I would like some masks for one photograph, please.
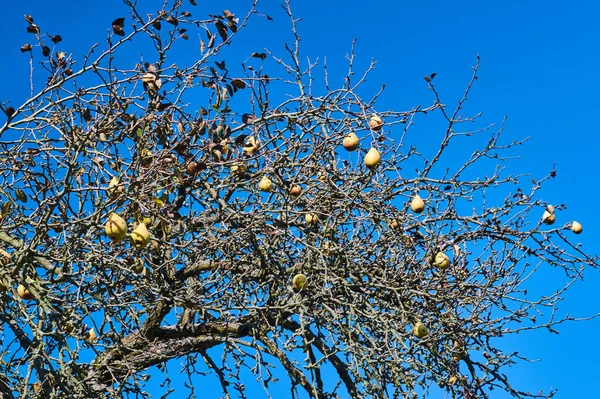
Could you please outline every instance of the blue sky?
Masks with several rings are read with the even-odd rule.
[[[513,170],[541,178],[556,164],[557,178],[548,182],[542,192],[543,198],[555,204],[566,204],[565,218],[583,223],[584,233],[578,237],[588,252],[598,253],[600,214],[598,210],[597,164],[600,142],[597,119],[600,114],[600,105],[596,100],[600,85],[595,73],[600,69],[598,17],[600,5],[591,1],[517,1],[493,2],[457,1],[401,2],[377,0],[363,1],[296,0],[293,5],[296,15],[303,20],[299,23],[304,57],[322,60],[326,57],[331,81],[341,83],[347,69],[345,57],[356,37],[357,69],[365,68],[373,57],[378,65],[367,81],[374,91],[384,82],[387,87],[378,105],[379,109],[408,109],[418,104],[429,105],[434,100],[423,79],[423,75],[438,72],[435,82],[444,102],[452,106],[461,96],[478,53],[482,64],[478,80],[466,108],[469,113],[483,112],[482,125],[499,121],[507,114],[506,141],[531,137],[519,150],[520,159],[512,163]],[[26,2],[6,2],[1,7],[0,34],[2,45],[0,100],[18,101],[28,94],[28,55],[20,54],[19,47],[30,40],[22,14],[31,14],[43,31],[62,34],[64,48],[81,54],[95,42],[103,46],[110,21],[125,14],[119,1],[79,2],[31,0]],[[556,398],[596,398],[600,393],[597,383],[599,349],[595,340],[600,328],[600,320],[559,326],[560,336],[541,331],[506,338],[504,347],[543,361],[520,365],[510,372],[515,385],[528,390],[559,388]],[[258,8],[274,18],[274,23],[257,17],[246,32],[240,36],[237,45],[256,52],[265,47],[276,53],[283,54],[283,40],[291,41],[288,22],[276,0],[266,0]],[[600,312],[595,293],[600,277],[596,271],[590,270],[584,282],[578,284],[567,294],[561,310],[576,316],[587,316]],[[240,16],[247,7],[243,0],[218,2],[209,9],[187,7],[197,15],[228,8]],[[415,126],[426,142],[428,122]],[[541,274],[534,282],[542,287],[547,283]]]

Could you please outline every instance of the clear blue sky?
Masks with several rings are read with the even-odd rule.
[[[579,238],[588,252],[598,253],[600,215],[597,182],[600,143],[598,123],[600,104],[596,98],[600,85],[597,73],[600,68],[600,31],[598,27],[599,3],[592,1],[426,1],[295,0],[295,13],[304,20],[299,24],[304,55],[313,59],[327,57],[331,82],[341,82],[346,70],[345,55],[349,52],[352,39],[357,38],[356,50],[358,70],[373,58],[379,63],[369,79],[374,91],[384,81],[388,86],[378,105],[380,109],[408,109],[417,104],[430,105],[433,97],[423,80],[423,75],[438,72],[435,82],[446,104],[454,105],[464,89],[477,53],[483,58],[480,76],[467,109],[472,112],[483,111],[483,122],[498,122],[507,114],[506,139],[531,138],[520,150],[521,159],[514,162],[513,169],[541,178],[556,164],[557,178],[548,183],[542,193],[544,199],[556,204],[567,203],[565,218],[581,221],[585,231]],[[126,15],[120,1],[85,2],[29,0],[20,2],[4,1],[0,6],[0,31],[2,53],[0,99],[17,101],[27,95],[29,56],[20,54],[19,47],[30,40],[22,14],[32,14],[42,30],[63,35],[63,49],[82,53],[94,43],[104,46],[107,29],[113,19]],[[600,397],[597,336],[600,332],[600,320],[559,326],[560,336],[541,331],[507,338],[504,347],[543,361],[515,367],[511,373],[515,385],[530,390],[558,388],[558,399]],[[258,8],[274,17],[274,23],[258,18],[237,41],[251,52],[267,47],[275,53],[283,54],[282,40],[290,40],[287,20],[276,0],[265,0]],[[600,312],[596,294],[600,281],[599,273],[590,270],[585,281],[576,285],[567,295],[561,310],[576,316],[586,316]],[[187,7],[197,15],[229,9],[239,15],[247,8],[241,0],[212,2],[210,11],[202,7],[208,2],[199,1],[199,7]],[[535,281],[544,286],[544,275]],[[193,32],[189,40],[198,40]],[[158,4],[163,1],[143,1]]]

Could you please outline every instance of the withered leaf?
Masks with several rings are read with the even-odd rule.
[[[186,11],[183,11],[182,14],[182,16],[187,17],[191,17],[192,15],[192,14]]]
[[[437,72],[435,72],[431,74],[430,77],[431,79],[435,79],[434,78],[437,74]]]
[[[62,41],[62,37],[59,35],[54,35],[51,39],[53,43],[57,44]]]
[[[20,49],[22,53],[27,52],[32,50],[32,45],[30,44],[23,44],[25,45],[21,46],[21,49]]]
[[[34,24],[32,24],[26,28],[28,33],[39,34],[40,32],[40,30],[38,26]]]
[[[46,46],[43,46],[42,48],[42,52],[43,56],[47,57],[48,56],[50,55],[50,48]]]
[[[431,83],[431,80],[429,76],[424,76],[424,80],[429,83],[430,81]]]
[[[243,114],[242,117],[242,123],[247,124],[251,124],[255,122],[256,116],[252,114]]]
[[[260,58],[261,60],[265,60],[267,56],[265,55],[267,54],[263,53],[253,52],[251,56],[255,58]]]
[[[7,106],[9,107],[4,108],[4,111],[7,116],[9,118],[13,116],[15,112],[15,109],[11,106]]]
[[[227,39],[227,28],[221,21],[217,21],[216,20],[215,25],[220,36],[224,43]]]
[[[160,30],[161,28],[161,24],[160,20],[156,19],[158,20],[153,21],[152,25],[154,29]]]
[[[195,0],[189,0],[190,4],[194,5],[192,6],[197,6],[197,4]]]
[[[229,21],[228,24],[227,24],[231,31],[235,33],[236,31],[237,33],[237,27],[234,21]]]
[[[205,48],[205,44],[203,40],[201,38],[200,43],[200,48],[201,54],[204,54]]]
[[[199,113],[203,116],[204,116],[208,115],[208,111],[203,107],[201,107],[201,112]]]
[[[237,89],[244,89],[246,86],[245,82],[243,80],[239,79],[233,79],[231,82],[232,85]]]
[[[272,21],[273,21],[273,18],[266,14],[265,15],[267,19],[267,20]]]
[[[222,70],[225,70],[225,61],[220,62],[216,61],[215,60],[215,64]]]
[[[112,23],[113,33],[120,36],[124,36],[125,34],[123,29],[124,25],[125,18],[117,18],[119,19],[115,19]]]
[[[26,20],[29,24],[33,24],[34,22],[33,17],[31,15],[25,14],[24,16]]]
[[[92,118],[91,112],[89,108],[87,108],[83,111],[82,116],[84,120],[84,121],[89,122],[93,119]]]
[[[223,13],[224,16],[229,20],[233,20],[235,17],[235,15],[228,10],[224,10]]]
[[[246,140],[248,136],[243,134],[238,136],[237,136],[234,141],[237,146],[242,146],[244,145]]]
[[[169,16],[166,21],[171,24],[175,26],[179,25],[178,24],[178,20],[175,17],[171,16]]]
[[[158,111],[162,111],[170,107],[172,105],[169,103],[161,103],[157,104],[156,108]]]
[[[181,38],[185,39],[183,40],[188,40],[189,38],[189,37],[186,33],[182,33],[181,36]]]

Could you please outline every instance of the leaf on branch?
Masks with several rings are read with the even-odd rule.
[[[267,19],[267,20],[272,21],[273,21],[273,18],[271,17],[267,14],[265,14],[265,15]]]
[[[187,29],[181,29],[179,30],[180,36],[180,37],[184,39],[184,40],[188,40],[189,38],[189,37],[186,33]]]
[[[166,21],[171,24],[175,26],[178,26],[178,21],[175,17],[171,16],[169,16]]]
[[[225,61],[220,62],[216,61],[215,60],[215,64],[222,70],[225,70],[226,69],[225,66]]]
[[[228,20],[233,21],[235,17],[235,14],[231,13],[229,10],[225,10],[224,9],[223,14]]]
[[[24,16],[26,20],[29,24],[34,24],[34,21],[32,16],[27,14],[24,15]]]
[[[430,76],[430,78],[432,81],[437,74],[437,72],[432,73]]]
[[[24,44],[20,49],[22,53],[27,52],[32,50],[32,45],[30,44]]]
[[[7,117],[11,118],[14,114],[15,113],[15,109],[11,106],[7,106],[9,107],[4,108],[4,111],[7,116]]]
[[[62,37],[59,35],[54,35],[53,37],[52,35],[51,41],[55,44],[57,44],[62,41]]]
[[[246,88],[246,85],[244,81],[240,79],[233,79],[231,82],[232,85],[237,89],[242,89]]]
[[[223,42],[225,42],[227,39],[227,28],[221,21],[217,21],[216,20],[215,25],[220,36]]]
[[[431,82],[431,80],[429,76],[424,76],[424,80],[429,83]]]
[[[43,46],[42,49],[42,55],[46,57],[50,55],[50,48],[46,46]]]
[[[27,32],[30,33],[36,34],[36,35],[40,33],[40,30],[38,26],[34,24],[31,24],[31,25],[27,27]]]
[[[190,4],[194,5],[192,6],[197,6],[197,4],[195,0],[189,0]]]
[[[265,60],[267,56],[265,53],[261,53],[255,52],[250,55],[255,58],[260,58],[261,60]]]
[[[158,20],[153,21],[152,26],[157,30],[161,30],[161,24],[160,20],[156,19]]]
[[[182,12],[182,16],[186,17],[190,17],[193,15],[190,12],[184,11]]]
[[[125,18],[117,18],[112,22],[112,26],[114,34],[121,36],[125,35],[124,29],[123,31]]]

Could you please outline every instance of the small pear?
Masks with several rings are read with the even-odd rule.
[[[359,144],[359,140],[358,137],[355,133],[351,132],[343,139],[342,146],[348,151],[354,151],[358,148]]]
[[[136,248],[140,249],[146,247],[150,240],[150,234],[145,224],[140,222],[137,227],[134,229],[130,235],[130,241],[132,245]]]
[[[84,337],[86,341],[91,342],[95,341],[97,337],[97,335],[92,327],[85,335],[85,337]]]
[[[247,172],[247,167],[245,164],[241,163],[234,163],[231,167],[231,172],[240,175],[242,175]]]
[[[450,265],[450,261],[448,257],[445,253],[441,252],[438,252],[435,257],[434,261],[434,265],[439,268],[443,270],[447,269]]]
[[[153,155],[151,151],[145,148],[141,151],[141,162],[142,166],[147,167],[148,167],[152,164],[153,160]]]
[[[375,115],[372,115],[369,121],[369,125],[372,130],[375,131],[379,131],[383,127],[383,123],[382,119],[378,116],[374,114]]]
[[[306,276],[302,274],[298,274],[293,277],[292,283],[292,287],[294,291],[294,292],[298,292],[304,289],[308,286],[308,282]]]
[[[580,234],[582,231],[582,225],[576,221],[573,221],[571,226],[571,230],[576,234]]]
[[[120,180],[117,176],[113,176],[110,181],[109,183],[108,190],[109,195],[113,196],[117,196],[123,192],[124,188],[122,184],[120,184]]]
[[[380,154],[375,148],[371,148],[366,155],[364,159],[364,162],[368,169],[372,170],[373,171],[379,166],[381,159]]]
[[[271,180],[266,176],[263,176],[260,182],[259,183],[259,189],[264,192],[269,192],[272,190],[273,184]]]
[[[300,186],[296,185],[291,188],[289,194],[295,197],[296,197],[300,196],[302,192],[302,188]]]
[[[418,338],[420,339],[428,335],[428,330],[426,326],[421,322],[419,320],[414,326],[414,335]]]
[[[305,221],[309,224],[314,224],[318,222],[318,218],[317,214],[313,213],[307,213],[305,216]]]
[[[423,212],[425,208],[425,204],[421,197],[417,194],[413,199],[411,203],[411,209],[416,213],[421,213]]]
[[[108,237],[114,242],[118,242],[124,239],[127,233],[127,224],[124,219],[117,214],[113,212],[109,217],[105,227],[105,232]]]
[[[34,295],[22,284],[19,284],[17,288],[17,293],[19,297],[26,300],[30,300],[34,299]]]
[[[556,219],[556,218],[555,214],[551,213],[547,210],[545,210],[542,217],[542,222],[548,225],[553,225]]]
[[[255,154],[259,147],[259,142],[253,137],[251,136],[246,138],[243,148],[244,153],[248,156],[251,156]]]
[[[389,226],[392,230],[396,230],[400,228],[400,224],[398,220],[396,219],[392,219],[389,224]]]

